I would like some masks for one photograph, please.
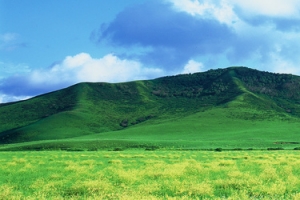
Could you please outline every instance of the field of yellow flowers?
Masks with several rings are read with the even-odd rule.
[[[19,152],[0,152],[0,199],[300,199],[300,155],[298,151],[225,151],[221,152],[203,151],[153,151],[129,150],[123,151],[67,152],[63,151]]]

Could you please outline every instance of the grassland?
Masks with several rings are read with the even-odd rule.
[[[293,149],[300,146],[299,132],[300,116],[300,77],[291,75],[268,73],[241,67],[234,67],[225,69],[211,70],[206,72],[158,78],[153,80],[111,84],[107,83],[81,83],[62,90],[46,94],[24,101],[0,105],[0,150],[45,150],[58,149],[105,150],[109,148],[118,148],[125,149],[138,147],[147,148],[202,149],[213,149],[217,148],[230,149],[240,148],[245,149],[251,148],[256,149],[278,148]]]
[[[292,150],[296,148],[300,148],[300,136],[299,138],[300,120],[297,118],[272,111],[256,110],[245,107],[241,100],[236,100],[225,106],[217,107],[201,112],[196,112],[187,116],[180,117],[155,121],[150,120],[118,131],[111,131],[66,139],[54,140],[43,140],[11,144],[0,145],[0,151],[11,150],[9,151],[32,150],[87,150],[91,151],[100,150],[112,150],[116,149],[123,150],[135,148],[140,149],[170,149],[213,150],[217,148],[228,150],[240,149],[245,150],[249,149],[262,150],[266,150],[269,148],[276,148],[288,150]],[[65,131],[72,131],[66,128]]]
[[[83,83],[58,91],[24,101],[0,105],[0,199],[158,199],[300,199],[300,156],[296,150],[300,150],[300,139],[299,135],[300,125],[300,77],[291,75],[280,75],[242,68],[228,68],[193,74],[159,78],[155,80],[113,84],[103,83]]]
[[[41,152],[0,152],[0,199],[226,199],[300,199],[300,155],[295,151],[234,151],[220,152],[198,151],[134,151],[129,151],[118,152],[110,151],[86,152],[45,151]]]

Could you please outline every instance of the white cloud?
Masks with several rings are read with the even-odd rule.
[[[64,60],[61,65],[66,67],[69,68],[74,68],[79,67],[86,64],[93,59],[91,57],[89,54],[85,53],[81,53],[79,54],[78,54],[74,56],[67,56]]]
[[[233,10],[233,5],[228,2],[229,1],[223,0],[218,1],[210,0],[199,1],[197,0],[169,0],[173,5],[173,6],[176,10],[186,12],[193,16],[200,16],[203,18],[210,18],[215,19],[222,23],[224,23],[231,26],[232,24],[236,23],[239,19],[236,15]]]
[[[226,23],[227,25],[231,26],[240,21],[238,17],[234,11],[233,10],[233,5],[229,4],[228,4],[226,0],[222,0],[220,3],[220,5],[213,10],[213,15],[216,19],[222,23]]]
[[[241,8],[244,13],[245,14],[249,16],[258,15],[262,15],[272,17],[285,17],[290,18],[290,17],[294,18],[295,16],[299,17],[300,1],[296,0],[274,0],[270,1],[254,0],[249,1],[241,0],[228,0],[228,2],[232,4]]]
[[[166,0],[173,4],[174,9],[182,12],[186,12],[195,17],[199,16],[202,18],[208,18],[217,20],[221,23],[226,24],[234,29],[239,31],[245,27],[250,26],[244,20],[245,18],[249,19],[262,16],[278,18],[291,19],[300,19],[300,1],[296,0],[288,0],[284,1],[280,0],[265,1],[257,0],[246,1],[244,0]],[[240,12],[238,13],[236,12],[236,8],[239,8]]]
[[[80,81],[84,81],[87,79],[94,82],[101,80],[101,81],[112,82],[121,82],[128,81],[134,79],[138,79],[143,78],[144,74],[141,64],[139,62],[127,60],[122,60],[111,54],[109,54],[100,59],[90,60],[83,65],[84,67],[81,68],[77,76]]]
[[[167,0],[172,3],[176,9],[180,11],[184,11],[192,15],[201,15],[203,16],[208,15],[213,16],[222,21],[227,21],[235,18],[235,14],[233,8],[237,7],[241,9],[245,15],[251,16],[256,15],[262,15],[272,17],[290,17],[295,18],[295,16],[300,17],[300,1],[296,0],[274,0],[270,1],[254,0],[249,1],[245,0],[184,0]]]
[[[205,2],[201,4],[199,1],[195,0],[170,0],[170,2],[172,2],[175,8],[179,10],[180,11],[184,11],[194,16],[195,15],[202,15],[206,13],[208,11],[213,9],[214,7],[213,5],[207,2]]]
[[[92,58],[89,54],[85,53],[81,53],[74,56],[68,56],[59,64],[57,64],[48,70],[36,70],[32,72],[30,76],[30,80],[35,84],[56,84],[65,83],[72,84],[80,82],[122,82],[140,79],[146,79],[150,77],[155,77],[160,75],[164,72],[157,68],[147,68],[142,66],[142,64],[136,61],[124,59],[121,59],[116,56],[112,54],[108,54],[101,58]]]
[[[185,74],[190,73],[201,72],[204,67],[202,63],[201,62],[197,62],[193,60],[189,60],[187,64],[184,67],[183,71],[181,73]]]
[[[25,100],[31,98],[31,96],[14,96],[3,94],[0,93],[0,104],[3,103],[12,102],[16,101]]]

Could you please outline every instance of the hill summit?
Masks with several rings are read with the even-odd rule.
[[[210,147],[208,141],[214,146],[229,138],[233,141],[244,137],[253,140],[258,140],[258,133],[274,139],[270,144],[278,142],[291,144],[290,139],[294,140],[300,116],[300,77],[289,74],[278,74],[260,71],[244,67],[228,67],[230,68],[211,70],[205,72],[164,77],[151,80],[137,81],[122,83],[80,83],[64,89],[38,96],[28,100],[11,103],[0,104],[0,144],[19,143],[38,141],[65,141],[76,140],[78,144],[82,141],[98,141],[110,145],[124,143],[130,143],[135,145],[168,143],[176,146],[177,142],[184,146],[197,146]],[[280,136],[283,127],[289,127],[289,133],[284,136]],[[240,147],[235,142],[234,147]],[[183,144],[179,141],[188,141]],[[197,140],[199,143],[191,144]]]

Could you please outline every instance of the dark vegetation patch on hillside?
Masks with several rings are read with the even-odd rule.
[[[272,100],[281,108],[286,112],[295,115],[299,117],[300,115],[300,89],[299,91],[300,85],[300,77],[290,74],[279,74],[266,72],[262,72],[257,70],[250,70],[247,68],[237,68],[235,71],[240,80],[244,83],[245,87],[250,91],[254,93],[260,94],[267,98],[269,98]]]

